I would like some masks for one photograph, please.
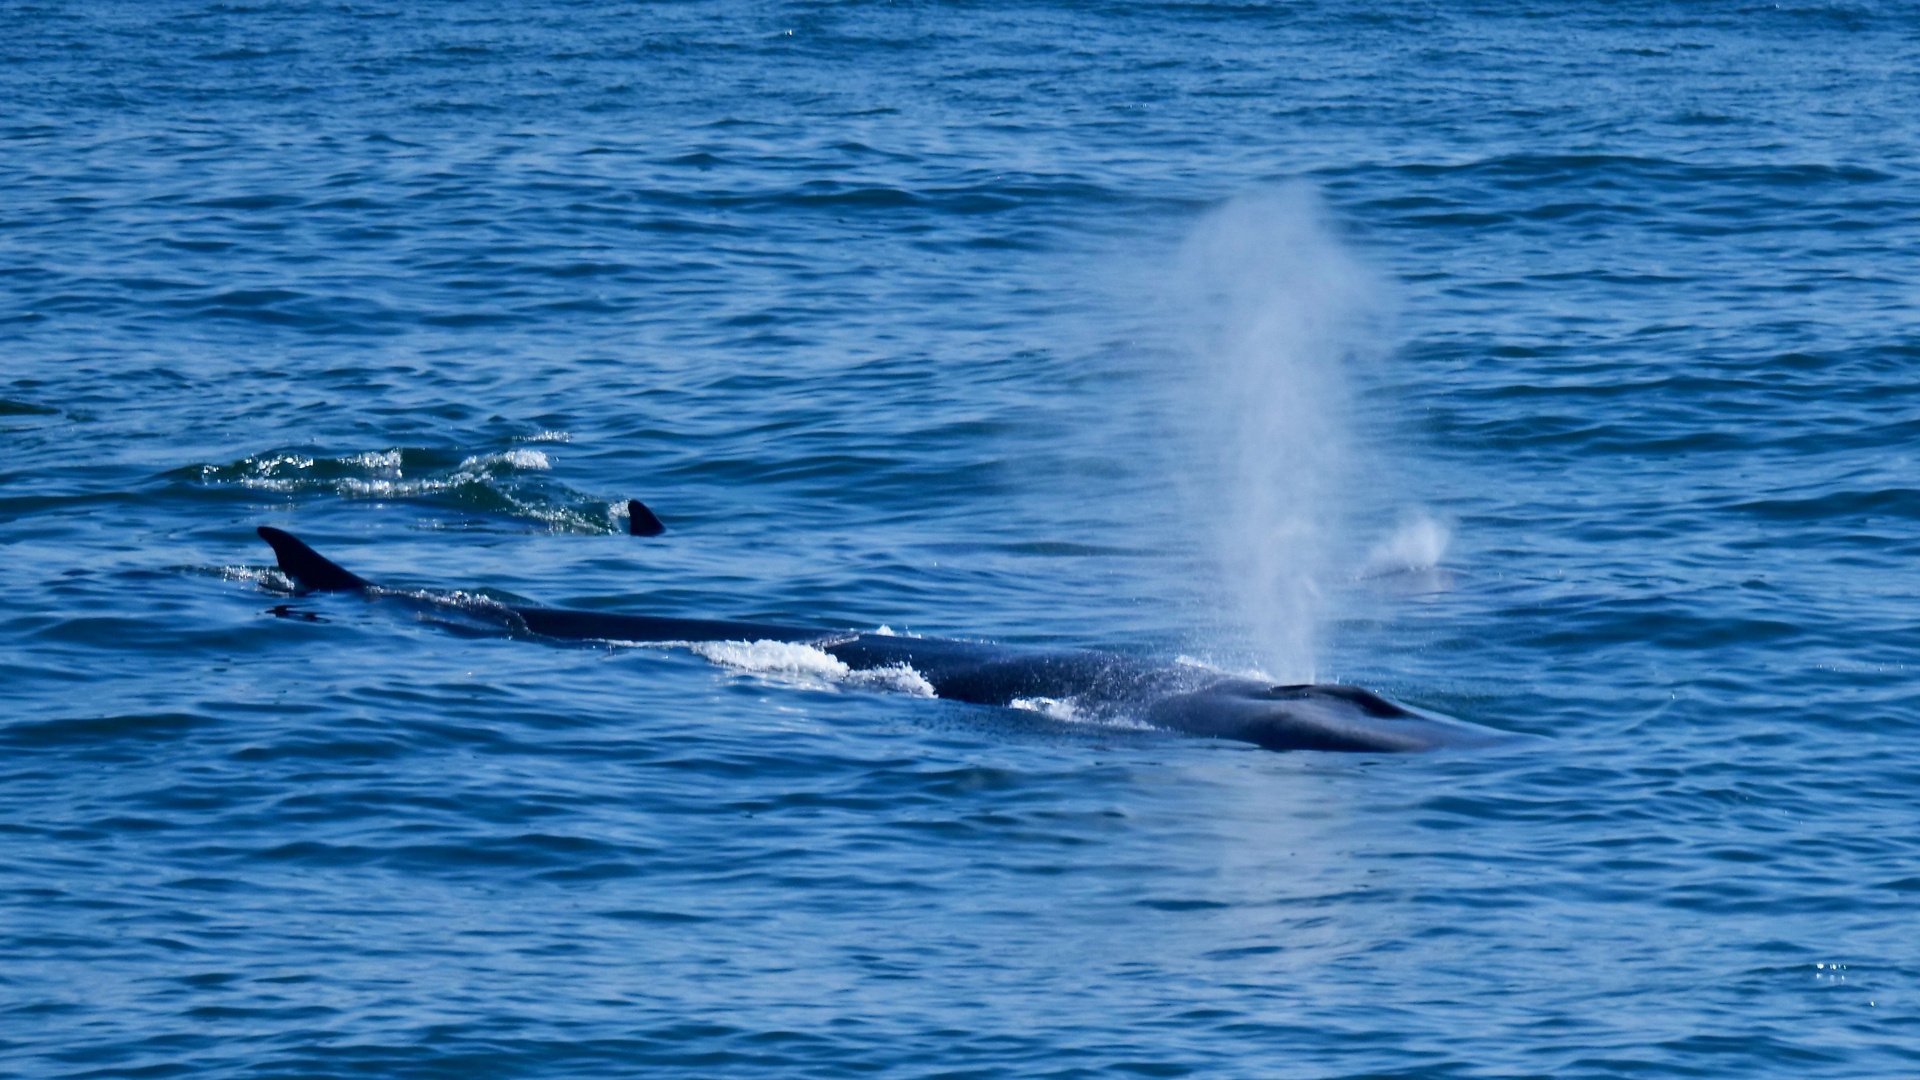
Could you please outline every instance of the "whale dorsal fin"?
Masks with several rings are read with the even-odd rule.
[[[632,536],[650,537],[661,535],[666,531],[660,520],[639,500],[631,498],[628,502],[629,531]]]
[[[280,570],[303,592],[326,592],[361,591],[371,584],[320,555],[301,540],[281,530],[262,525],[256,532],[274,549]]]

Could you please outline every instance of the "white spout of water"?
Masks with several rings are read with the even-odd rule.
[[[1232,201],[1202,220],[1178,260],[1173,293],[1191,322],[1188,414],[1195,429],[1195,506],[1211,526],[1225,630],[1242,639],[1256,662],[1282,681],[1313,681],[1323,608],[1321,585],[1339,541],[1347,501],[1343,494],[1351,456],[1347,365],[1376,345],[1385,289],[1340,243],[1313,192],[1297,187]]]

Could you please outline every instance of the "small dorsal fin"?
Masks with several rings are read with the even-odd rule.
[[[661,535],[666,531],[664,526],[660,521],[640,500],[630,499],[627,504],[629,520],[629,533],[634,536],[649,537]]]
[[[256,532],[274,549],[280,570],[303,592],[330,592],[361,591],[371,584],[320,555],[298,538],[276,528],[261,525]]]

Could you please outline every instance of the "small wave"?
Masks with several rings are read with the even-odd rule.
[[[935,697],[934,687],[918,672],[906,663],[871,669],[856,670],[820,648],[802,643],[760,640],[751,642],[735,641],[690,642],[687,646],[695,654],[721,666],[756,675],[785,678],[808,683],[842,683],[888,690],[923,697]]]
[[[384,451],[370,451],[342,459],[348,463],[371,469],[392,469],[397,471],[402,466],[403,456],[398,449]],[[311,466],[310,459],[306,465]]]
[[[397,450],[356,455],[340,460],[384,475],[368,477],[344,477],[338,487],[345,493],[390,497],[435,493],[467,484],[481,484],[522,471],[549,471],[552,466],[547,454],[537,450],[515,449],[499,453],[464,458],[450,475],[408,479],[404,477],[402,453]],[[276,479],[254,480],[242,479],[242,484],[276,490],[287,490],[299,481]]]
[[[547,455],[541,451],[525,449],[514,449],[500,454],[492,455],[482,458],[468,458],[462,465],[483,465],[489,461],[498,460],[517,469],[534,470],[551,470],[551,462]]]
[[[368,450],[331,457],[286,450],[266,452],[223,465],[203,464],[179,471],[178,476],[214,486],[227,485],[291,496],[314,493],[354,499],[419,500],[462,511],[509,515],[539,522],[556,531],[595,533],[620,532],[626,511],[624,501],[600,501],[568,489],[541,475],[553,471],[553,462],[547,451],[520,446],[496,452],[462,455],[434,449],[405,447]],[[564,442],[564,432],[541,432],[530,441]]]

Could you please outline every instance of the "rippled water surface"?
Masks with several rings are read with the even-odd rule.
[[[1374,4],[1287,4],[0,4],[0,1070],[17,1076],[1892,1077],[1920,1070],[1920,535],[1920,17],[1902,3]],[[750,649],[577,648],[452,632],[353,598],[279,593],[257,524],[286,527],[373,581],[584,607],[1108,648],[1242,671],[1350,682],[1541,741],[1501,751],[1404,758],[1297,753],[886,692]],[[668,523],[657,541],[622,535],[634,495]]]

